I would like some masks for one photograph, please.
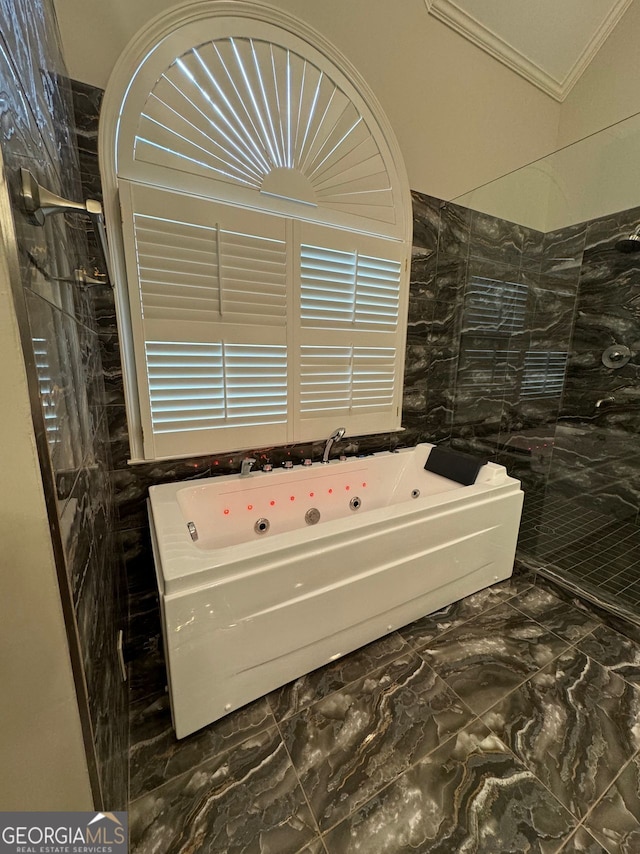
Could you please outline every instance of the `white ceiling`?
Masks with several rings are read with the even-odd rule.
[[[562,102],[630,4],[631,0],[520,0],[425,0],[429,12],[556,99]]]

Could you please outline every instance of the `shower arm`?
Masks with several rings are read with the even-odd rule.
[[[40,185],[34,176],[28,169],[20,168],[21,196],[23,208],[33,223],[42,227],[47,216],[56,213],[76,212],[86,214],[90,219],[98,240],[109,282],[112,287],[114,283],[110,267],[108,243],[102,206],[97,200],[89,199],[84,203],[79,203],[66,199],[55,194]]]

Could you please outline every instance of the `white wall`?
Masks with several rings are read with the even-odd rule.
[[[299,17],[326,36],[353,62],[382,103],[401,145],[412,189],[449,199],[555,150],[561,105],[429,15],[422,0],[274,0],[271,4]],[[66,62],[71,77],[104,88],[114,63],[132,36],[152,17],[176,4],[170,0],[56,0]]]
[[[640,115],[615,125],[583,140],[547,159],[550,163],[555,180],[551,187],[547,220],[547,231],[637,207],[640,203]]]
[[[526,167],[455,199],[459,204],[544,231],[550,231],[635,207],[640,205],[640,184],[636,177],[640,174],[640,114],[605,129]]]
[[[567,97],[562,106],[559,129],[558,146],[564,146],[622,120],[640,111],[640,0],[634,0],[625,14]]]
[[[456,203],[473,210],[482,212],[544,232],[548,230],[547,226],[552,176],[547,161],[544,159],[536,163],[513,172],[486,185],[464,194],[455,199]]]
[[[28,398],[26,375],[9,286],[4,249],[0,235],[0,382],[5,402],[0,420],[0,636],[2,685],[0,695],[0,810],[90,810],[93,806],[73,679]]]

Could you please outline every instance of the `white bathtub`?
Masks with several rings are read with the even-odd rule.
[[[420,617],[511,575],[523,497],[519,481],[509,477],[503,467],[489,463],[482,468],[475,484],[467,487],[423,470],[432,445],[422,444],[413,449],[285,470],[210,478],[194,484],[176,483],[150,487],[150,520],[161,606],[172,713],[177,737],[185,736],[283,684]],[[310,525],[304,518],[309,510],[319,510],[320,521]],[[269,521],[267,533],[256,533],[256,527],[260,519]]]

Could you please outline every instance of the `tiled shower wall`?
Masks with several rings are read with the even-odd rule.
[[[49,217],[44,228],[31,225],[20,211],[18,168],[29,168],[43,185],[74,200],[83,199],[73,125],[71,91],[62,60],[53,6],[51,0],[0,0],[0,142],[12,198],[22,285],[17,311],[26,311],[35,359],[40,398],[47,426],[47,442],[55,490],[67,572],[86,681],[93,742],[102,792],[103,809],[122,809],[127,802],[127,750],[126,687],[121,678],[116,647],[116,632],[126,624],[122,566],[113,537],[113,499],[109,476],[112,469],[103,376],[93,302],[103,288],[84,288],[75,281],[74,270],[85,269],[93,272],[89,263],[84,222],[73,215]],[[44,460],[46,486],[49,463]],[[15,606],[29,608],[28,601]]]
[[[588,222],[582,226],[584,251],[580,272],[576,317],[562,408],[556,434],[549,485],[555,491],[582,502],[604,514],[635,524],[639,524],[640,498],[640,254],[625,254],[615,249],[615,243],[640,225],[640,207]],[[612,369],[602,364],[602,351],[613,345],[625,345],[632,350],[630,362],[618,369]]]
[[[406,422],[437,441],[449,441],[454,448],[475,453],[506,466],[528,489],[543,488],[548,475],[575,310],[582,246],[570,230],[543,234],[509,222],[414,193],[414,253],[409,321]]]

